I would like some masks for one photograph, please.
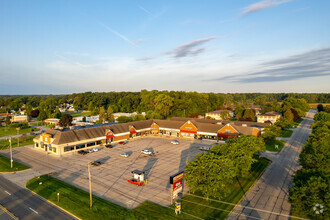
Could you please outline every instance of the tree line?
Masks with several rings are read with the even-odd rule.
[[[88,110],[98,115],[102,106],[105,109],[112,108],[113,112],[146,112],[148,118],[165,118],[169,116],[193,117],[197,115],[216,110],[223,105],[227,106],[238,105],[250,105],[253,103],[264,106],[266,110],[277,109],[276,104],[288,98],[304,99],[310,103],[314,102],[325,103],[330,102],[330,94],[326,93],[317,94],[313,93],[236,93],[229,94],[219,93],[204,93],[177,91],[161,91],[153,90],[151,91],[143,90],[139,92],[95,92],[75,93],[67,95],[47,95],[11,96],[0,96],[0,113],[7,112],[13,108],[17,112],[24,103],[27,113],[31,114],[32,109],[38,108],[39,112],[33,112],[34,114],[38,113],[40,119],[52,117],[60,117],[60,113],[57,107],[65,103],[71,103],[76,110]],[[248,111],[237,114],[244,118],[251,118],[252,113],[249,109]]]
[[[298,170],[294,176],[293,180],[294,186],[290,189],[289,196],[290,194],[289,201],[292,205],[293,213],[296,215],[313,219],[329,219],[330,217],[329,213],[330,197],[330,113],[325,111],[321,111],[315,115],[314,118],[315,122],[312,126],[312,133],[309,138],[300,155],[299,159],[302,169]]]

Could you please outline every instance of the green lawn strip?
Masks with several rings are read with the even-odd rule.
[[[181,201],[182,207],[182,211],[186,212],[204,219],[214,219],[212,218],[220,219],[224,219],[227,217],[234,207],[233,205],[224,204],[222,203],[204,199],[189,195],[185,195]],[[236,179],[230,190],[230,192],[227,197],[220,200],[222,201],[235,204],[241,201],[245,193],[247,193],[249,189],[259,178],[259,176],[262,172],[269,164],[269,160],[264,158],[260,158],[257,162],[252,165],[250,175],[246,177]],[[182,217],[185,219],[193,219],[188,216],[188,218]],[[195,194],[200,196],[199,192]],[[213,198],[217,201],[219,199]],[[183,201],[187,199],[189,201]],[[226,210],[228,211],[221,211]]]
[[[293,132],[292,130],[282,130],[280,134],[280,137],[286,137],[284,138],[290,137],[291,137],[291,136]]]
[[[8,158],[2,155],[0,155],[0,172],[13,172],[25,170],[30,168],[29,167],[23,164],[19,163],[15,161],[13,161],[13,168],[11,168],[10,158]]]
[[[176,219],[174,211],[175,210],[147,201],[143,203],[134,210],[130,210],[95,196],[93,196],[93,207],[89,209],[89,193],[75,187],[62,181],[47,175],[42,175],[39,179],[35,178],[28,181],[26,185],[27,188],[64,209],[76,216],[82,219]],[[57,200],[57,193],[60,193],[60,201]],[[42,182],[42,184],[38,183]]]
[[[19,139],[19,145],[20,147],[23,146],[34,144],[33,139],[38,135],[31,135],[33,136],[21,137]],[[0,140],[0,150],[9,149],[10,147],[10,145],[9,140]],[[17,146],[18,139],[16,138],[14,139],[12,139],[12,148],[18,147]]]
[[[17,131],[16,128],[2,127],[0,127],[0,137],[12,135],[17,135]],[[30,128],[32,127],[24,129],[19,130],[19,134],[23,134],[28,133],[39,130],[36,128]]]
[[[276,152],[280,152],[283,147],[285,144],[285,142],[280,140],[274,140],[272,141],[268,141],[265,143],[266,149],[266,150]],[[278,145],[278,149],[275,148],[275,145]]]
[[[71,112],[67,112],[64,114],[69,114],[73,117],[87,116],[91,116],[92,114],[92,112],[87,112],[75,113]]]

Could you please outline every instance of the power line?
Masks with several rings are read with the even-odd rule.
[[[188,195],[203,199],[212,201],[225,204],[229,205],[238,206],[243,208],[250,209],[257,211],[265,212],[270,214],[282,216],[287,217],[299,219],[305,220],[307,219],[295,216],[283,214],[269,211],[261,209],[250,207],[238,204],[231,203],[219,200],[210,199],[203,197],[195,195],[188,193],[185,194]]]

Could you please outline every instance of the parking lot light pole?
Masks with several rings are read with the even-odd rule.
[[[88,162],[88,167],[89,179],[89,183],[90,197],[90,209],[92,206],[92,194],[91,179],[90,164],[90,162]]]
[[[17,147],[19,147],[19,132],[20,128],[18,127],[19,128],[15,128],[17,129],[17,133],[18,137]]]

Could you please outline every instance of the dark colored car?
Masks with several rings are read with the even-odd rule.
[[[89,152],[83,151],[85,150],[82,150],[78,151],[78,154],[84,155],[88,153]]]
[[[99,166],[103,164],[99,161],[95,161],[91,163],[91,165],[95,166]]]
[[[114,146],[110,144],[105,145],[106,148],[113,148]]]

